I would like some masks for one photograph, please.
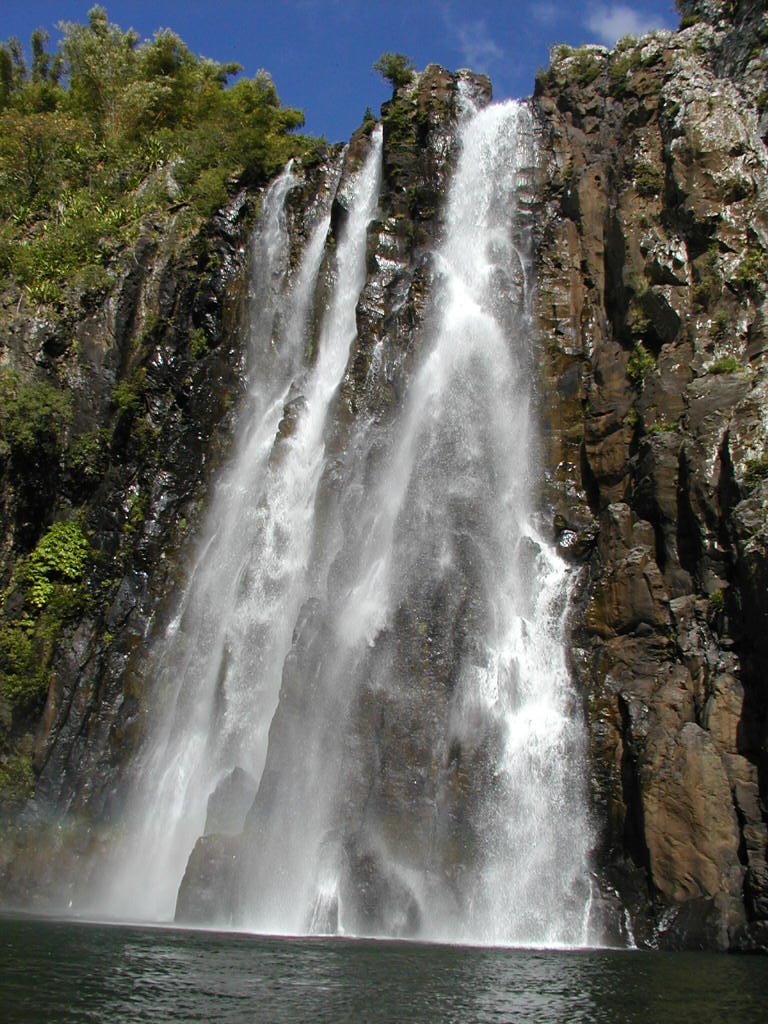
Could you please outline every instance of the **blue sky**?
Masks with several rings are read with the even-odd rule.
[[[549,46],[564,42],[575,46],[588,42],[611,44],[622,35],[676,26],[678,19],[672,0],[627,0],[623,2],[576,3],[565,0],[475,0],[384,0],[234,0],[125,2],[102,0],[111,19],[124,29],[133,27],[144,39],[160,28],[173,28],[194,52],[219,61],[238,61],[249,76],[262,67],[270,72],[283,102],[305,111],[307,130],[333,141],[346,140],[360,121],[367,105],[375,112],[392,91],[370,67],[385,50],[408,54],[419,69],[434,61],[453,69],[468,66],[491,75],[496,99],[530,95],[537,69],[547,65]],[[39,26],[48,29],[55,40],[57,23],[63,20],[84,22],[94,0],[3,0],[0,18],[0,40],[15,35],[27,44],[31,32]]]

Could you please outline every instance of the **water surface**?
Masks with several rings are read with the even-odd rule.
[[[523,1022],[575,1024],[765,1024],[768,989],[768,960],[709,954],[662,954],[616,951],[506,950],[336,939],[274,939],[248,935],[3,917],[0,922],[0,1018],[7,1024],[47,1024],[205,1022],[220,1024],[331,1024],[406,1024],[445,1024]]]

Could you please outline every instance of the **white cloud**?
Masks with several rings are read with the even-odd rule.
[[[595,6],[592,12],[585,20],[586,27],[597,36],[599,40],[609,46],[613,46],[617,40],[627,35],[639,36],[656,29],[669,27],[662,16],[656,16],[638,11],[625,4],[603,5]]]
[[[504,56],[504,52],[491,36],[484,19],[453,25],[463,59],[467,66],[476,72],[485,73],[490,72],[492,66]]]

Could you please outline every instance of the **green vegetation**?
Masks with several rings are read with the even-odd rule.
[[[629,381],[634,385],[642,388],[646,377],[650,373],[655,369],[655,360],[653,356],[645,347],[642,342],[636,342],[627,364],[626,375]]]
[[[416,123],[415,116],[415,104],[407,97],[400,96],[394,98],[386,108],[383,117],[383,123],[385,127],[387,139],[392,142],[412,144],[414,140]]]
[[[715,340],[722,341],[726,336],[731,325],[731,318],[726,311],[720,310],[713,319],[712,326],[712,335]]]
[[[36,711],[45,697],[50,679],[50,665],[54,644],[63,623],[56,615],[47,611],[36,617],[25,616],[20,619],[5,623],[0,629],[0,697],[6,700],[14,711],[24,714]]]
[[[642,160],[637,160],[633,168],[633,176],[638,194],[647,198],[659,195],[664,187],[664,174],[662,169]]]
[[[566,44],[559,44],[550,48],[550,56],[551,66],[564,61],[569,61],[567,67],[562,69],[562,75],[572,80],[580,86],[586,86],[593,82],[601,73],[604,63],[594,50],[588,46],[574,48]],[[553,71],[553,66],[549,69],[540,71],[537,76],[544,82],[551,78]]]
[[[655,420],[648,428],[647,432],[651,435],[655,435],[675,432],[678,427],[678,422],[675,420],[669,420],[662,416]]]
[[[692,11],[690,0],[675,0],[675,5],[677,10],[681,17],[679,28],[681,30],[697,24],[701,21],[701,17]]]
[[[724,591],[718,590],[713,592],[708,596],[709,605],[713,612],[717,614],[722,613],[725,607],[725,600]]]
[[[746,292],[757,292],[761,286],[765,286],[768,275],[768,255],[761,250],[753,250],[746,255],[739,265],[734,278],[734,283],[738,290]]]
[[[78,417],[74,437],[71,394],[55,385],[56,378],[72,380],[67,366],[43,370],[51,357],[78,355],[73,323],[96,308],[124,274],[138,236],[165,236],[179,249],[196,245],[203,222],[241,188],[264,186],[291,156],[309,163],[323,153],[323,143],[296,133],[304,119],[299,111],[283,107],[267,72],[235,81],[240,68],[196,57],[174,33],[163,29],[148,41],[111,23],[103,7],[92,7],[84,24],[65,23],[60,44],[52,53],[45,32],[34,33],[28,53],[17,39],[0,44],[0,289],[5,295],[6,319],[45,306],[40,322],[53,325],[41,335],[40,354],[13,346],[6,355],[29,359],[29,367],[0,367],[0,470],[5,488],[0,629],[0,811],[24,802],[33,790],[32,735],[68,639],[83,615],[110,597],[149,508],[145,487],[158,457],[158,428],[145,415],[148,363],[168,325],[147,314],[131,350],[123,352],[129,369],[113,389],[112,425],[90,432]],[[86,535],[87,509],[72,509],[92,495],[109,470],[108,500],[119,502],[127,487],[117,551],[99,560]],[[187,336],[190,358],[203,359],[209,340],[200,328]],[[204,239],[195,250],[200,275],[210,272]]]
[[[627,91],[628,80],[632,72],[638,69],[642,64],[640,49],[635,46],[635,40],[630,36],[625,37],[616,44],[615,53],[608,67],[608,77],[615,94],[620,97]]]
[[[32,35],[32,62],[28,66],[21,44],[11,38],[0,49],[0,277],[17,281],[33,304],[56,304],[87,291],[103,292],[110,286],[112,261],[136,236],[143,219],[169,209],[184,210],[187,219],[205,218],[223,204],[236,183],[263,184],[292,156],[310,156],[318,142],[293,132],[304,123],[300,111],[282,107],[267,73],[228,85],[241,68],[195,57],[176,34],[164,29],[147,42],[109,22],[106,10],[97,6],[89,11],[87,24],[65,23],[58,53],[48,53],[45,32]]]
[[[130,534],[140,531],[145,521],[148,507],[148,496],[137,493],[131,499],[126,519],[123,525],[123,533]]]
[[[14,370],[1,370],[0,375],[0,459],[11,457],[16,459],[41,461],[44,457],[55,455],[71,417],[71,407],[69,395],[45,383],[39,382],[23,382]]]
[[[715,375],[729,374],[741,372],[744,368],[741,362],[733,356],[726,356],[716,361],[708,366],[708,372]]]
[[[209,349],[208,341],[203,328],[197,328],[192,333],[190,337],[189,346],[190,355],[196,360],[203,358],[208,353]]]
[[[692,300],[704,309],[708,309],[720,296],[722,292],[722,282],[719,267],[720,250],[715,242],[710,246],[706,252],[695,265],[697,280],[692,289]]]
[[[575,52],[573,66],[573,77],[578,85],[585,86],[591,84],[600,74],[602,68],[602,64],[598,57],[591,51],[585,48],[581,48]]]
[[[14,581],[23,587],[27,602],[34,609],[41,610],[49,604],[54,595],[56,586],[60,584],[69,588],[69,593],[74,597],[74,590],[82,581],[86,566],[90,557],[90,547],[78,522],[57,522],[46,532],[30,555],[18,565]]]
[[[56,643],[65,625],[80,615],[87,602],[84,580],[92,555],[91,549],[79,523],[69,520],[52,525],[29,555],[18,562],[10,584],[2,597],[17,609],[14,616],[8,616],[0,627],[0,696],[6,700],[15,713],[28,714],[38,710],[49,686],[51,662]]]
[[[34,775],[30,755],[19,752],[0,759],[0,813],[9,811],[21,805],[34,794]]]
[[[387,81],[392,85],[395,90],[410,83],[414,79],[415,69],[413,62],[406,56],[398,53],[384,52],[373,65],[373,70],[377,71]]]
[[[576,50],[567,44],[559,44],[551,48],[550,57],[553,62],[566,59],[575,54]]]
[[[65,453],[65,466],[68,472],[78,481],[84,484],[89,484],[99,479],[106,469],[109,438],[109,433],[105,430],[98,430],[83,434],[73,440]]]
[[[744,483],[747,488],[753,488],[759,481],[768,477],[768,452],[765,452],[758,457],[747,461],[744,476]]]
[[[112,391],[112,402],[121,413],[135,413],[141,408],[142,395],[146,385],[146,368],[140,367],[131,380],[120,380]]]

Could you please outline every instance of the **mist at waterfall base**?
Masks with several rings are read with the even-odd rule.
[[[225,824],[231,857],[209,916],[197,923],[274,935],[327,934],[386,936],[494,946],[586,946],[600,943],[600,926],[593,912],[584,728],[567,672],[564,640],[570,573],[536,529],[537,441],[531,398],[534,361],[530,214],[526,206],[537,155],[528,108],[512,102],[476,111],[467,95],[441,241],[432,255],[433,283],[425,324],[408,356],[375,344],[367,378],[406,382],[394,412],[347,421],[337,415],[342,385],[356,340],[356,310],[364,287],[381,186],[381,128],[376,128],[359,167],[330,166],[305,224],[302,258],[293,260],[287,203],[298,178],[289,166],[268,191],[254,242],[248,384],[232,460],[218,482],[193,570],[171,625],[153,647],[153,726],[137,766],[121,835],[101,869],[97,896],[76,911],[126,920],[171,921],[195,844],[212,831],[209,798],[237,775],[247,790],[239,820]],[[345,211],[336,235],[331,234],[331,203]]]

